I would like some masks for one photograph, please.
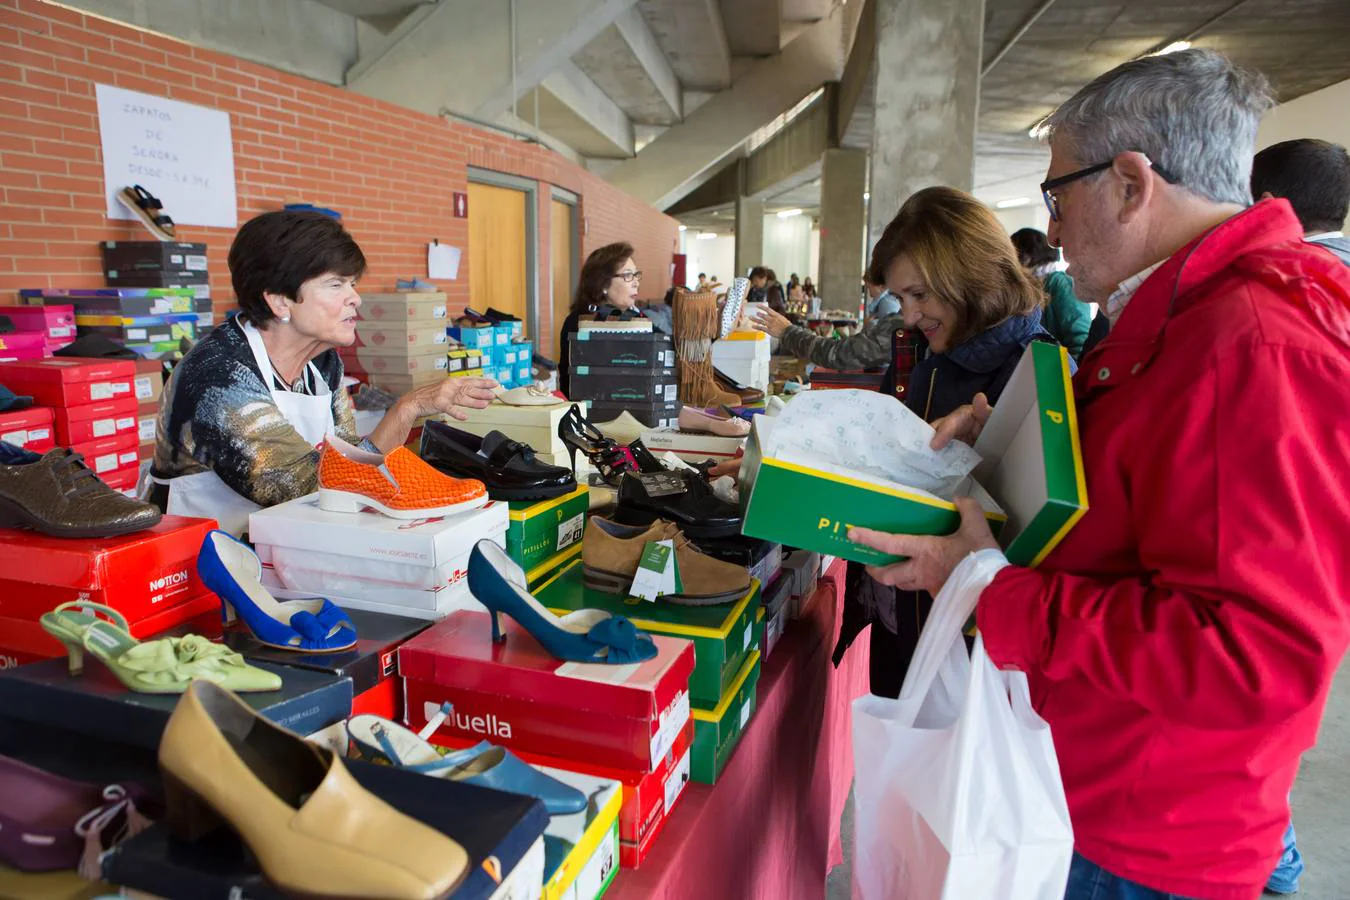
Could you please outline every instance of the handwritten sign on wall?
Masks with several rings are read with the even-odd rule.
[[[236,189],[229,113],[148,94],[100,84],[96,88],[103,161],[107,213],[113,219],[135,219],[116,197],[123,188],[139,184],[164,203],[164,212],[179,224],[225,227],[237,227]]]

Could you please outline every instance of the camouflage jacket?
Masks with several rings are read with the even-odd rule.
[[[893,334],[904,327],[903,315],[898,313],[877,319],[849,338],[841,339],[822,337],[801,326],[790,326],[780,338],[779,353],[792,356],[825,368],[837,370],[853,370],[888,366],[891,362]]]

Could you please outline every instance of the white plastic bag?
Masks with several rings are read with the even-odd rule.
[[[960,568],[937,595],[898,700],[866,696],[853,702],[856,823],[853,896],[862,900],[1063,900],[1073,850],[1073,835],[1049,726],[1032,709],[1025,674],[999,671],[989,660],[979,637],[969,658],[961,634],[982,589],[1001,562],[980,560]]]

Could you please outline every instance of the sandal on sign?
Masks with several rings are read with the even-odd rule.
[[[177,241],[174,222],[170,217],[162,213],[163,203],[140,185],[134,185],[123,189],[117,195],[120,203],[134,214],[157,239],[163,241]]]

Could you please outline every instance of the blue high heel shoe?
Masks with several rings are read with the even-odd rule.
[[[493,641],[503,641],[498,616],[504,612],[528,631],[547,651],[558,659],[589,663],[627,664],[640,662],[657,656],[657,649],[651,638],[637,630],[626,618],[613,615],[603,610],[583,609],[559,617],[544,608],[528,590],[525,572],[497,545],[489,540],[479,540],[472,552],[468,568],[469,591],[491,612]]]
[[[261,644],[279,649],[311,653],[334,652],[351,648],[357,641],[355,627],[346,613],[327,599],[320,598],[286,601],[277,601],[261,583],[261,562],[251,548],[223,530],[213,530],[206,537],[199,552],[197,568],[204,584],[221,598],[223,614],[228,624],[232,612],[238,615]]]
[[[537,798],[543,802],[549,816],[574,814],[587,809],[587,798],[582,792],[542,773],[504,749],[485,741],[466,749],[442,755],[420,735],[394,722],[375,715],[363,714],[352,717],[348,723],[349,734],[365,756],[384,759],[400,768],[429,775]],[[429,734],[451,713],[448,702],[422,733]]]

